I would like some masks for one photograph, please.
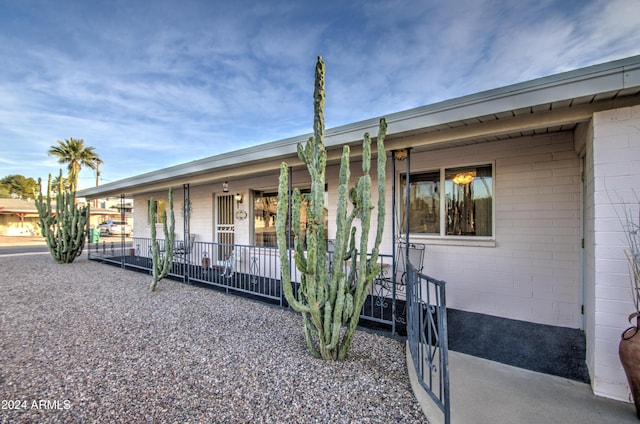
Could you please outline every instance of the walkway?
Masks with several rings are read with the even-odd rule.
[[[453,424],[488,424],[549,423],[570,424],[638,423],[633,405],[593,395],[589,385],[570,380],[518,368],[456,352],[449,351],[451,386],[451,411]],[[430,408],[426,396],[419,400],[431,422],[438,423],[442,421],[442,413],[434,407]]]

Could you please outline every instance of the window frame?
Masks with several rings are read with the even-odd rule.
[[[496,192],[495,188],[496,180],[496,166],[495,161],[479,161],[479,162],[456,164],[431,168],[427,167],[418,169],[410,170],[409,175],[413,175],[439,172],[439,233],[424,233],[410,232],[409,235],[412,239],[418,239],[432,244],[455,245],[495,246],[496,234],[496,222],[495,217],[496,207]],[[446,191],[446,172],[458,168],[480,167],[491,166],[491,235],[487,236],[461,235],[448,235],[445,221],[447,212]],[[406,175],[406,171],[397,171],[398,189],[396,195],[397,209],[398,231],[400,235],[405,235],[405,229],[403,225],[405,205],[403,199],[407,190],[403,187]]]

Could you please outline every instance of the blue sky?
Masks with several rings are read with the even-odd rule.
[[[400,0],[198,1],[63,1],[1,0],[0,13],[0,178],[14,173],[36,178],[58,173],[60,166],[46,151],[59,140],[82,137],[103,158],[101,184],[220,153],[311,132],[313,77],[316,56],[323,55],[327,66],[325,118],[328,128],[565,71],[640,54],[640,0],[496,0],[404,1]],[[85,169],[80,175],[80,188],[95,186],[95,173]]]

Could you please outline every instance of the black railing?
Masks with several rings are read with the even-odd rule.
[[[409,263],[407,267],[407,337],[412,361],[419,382],[438,408],[443,412],[446,424],[450,424],[450,410],[447,319],[446,314],[445,282],[433,279],[419,272]]]
[[[242,293],[284,306],[288,306],[281,285],[280,261],[277,248],[257,246],[179,240],[175,242],[173,263],[169,271],[169,278],[185,282],[210,285],[228,292]],[[394,292],[393,287],[396,282],[392,275],[392,255],[379,255],[381,271],[371,284],[370,292],[361,311],[361,319],[391,326],[395,322],[404,322],[406,318],[394,316],[392,306],[399,304],[397,311],[404,311],[404,281],[396,283],[401,286]],[[144,272],[151,272],[152,265],[151,239],[145,238],[123,239],[114,237],[90,243],[88,251],[90,259]],[[290,272],[295,291],[300,281],[300,274],[292,263]],[[160,255],[164,250],[163,240],[160,240]]]

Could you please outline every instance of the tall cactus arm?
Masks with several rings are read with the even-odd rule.
[[[152,196],[149,203],[149,213],[150,231],[152,255],[152,282],[150,286],[151,291],[155,290],[156,285],[158,280],[158,273],[156,265],[159,259],[160,253],[159,243],[156,238],[156,228],[155,224],[156,218],[156,210],[155,212],[156,204],[155,200]]]
[[[162,218],[163,223],[164,245],[164,255],[161,255],[160,248],[160,244],[156,236],[156,202],[153,196],[150,200],[149,209],[149,217],[151,236],[152,260],[152,281],[149,287],[150,291],[154,291],[159,281],[163,278],[167,276],[173,264],[173,258],[175,223],[175,217],[173,207],[173,188],[169,187],[168,206],[170,211],[169,220],[169,224],[167,224],[167,214],[165,209]]]
[[[291,307],[298,312],[310,313],[310,307],[298,301],[293,293],[290,271],[289,251],[287,245],[286,222],[287,222],[289,198],[288,191],[288,165],[283,162],[280,170],[278,200],[276,220],[277,242],[281,268],[281,273],[282,285],[285,296]]]
[[[386,195],[386,153],[384,143],[386,135],[387,125],[385,118],[384,117],[379,120],[379,127],[377,141],[377,184],[378,192],[377,215],[377,227],[376,236],[372,253],[372,262],[377,263],[379,252],[379,247],[382,241],[382,237],[384,228],[385,207]]]
[[[344,146],[341,161],[339,177],[337,210],[336,217],[336,234],[334,256],[336,258],[345,258],[345,252],[348,247],[349,238],[347,232],[350,228],[350,224],[347,218],[348,198],[349,189],[348,184],[350,177],[349,157],[350,151],[349,146]],[[341,277],[344,273],[343,268],[344,264],[339,260],[332,261],[332,274],[335,281]],[[335,293],[331,293],[331,298],[335,298]]]

